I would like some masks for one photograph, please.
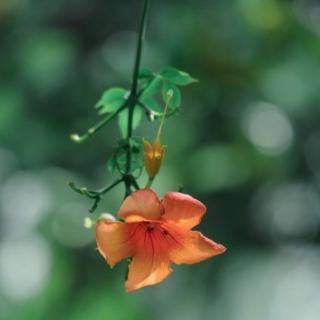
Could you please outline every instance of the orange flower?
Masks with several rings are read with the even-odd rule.
[[[188,195],[176,192],[165,193],[162,203],[151,189],[142,189],[133,193],[125,199],[118,213],[124,222],[101,219],[96,226],[96,235],[97,247],[100,253],[105,259],[111,268],[120,261],[128,257],[132,257],[125,286],[127,293],[143,287],[161,282],[172,272],[171,263],[182,264],[194,264],[222,253],[226,250],[224,246],[216,243],[203,236],[200,232],[190,231],[194,226],[198,225],[206,210],[205,206],[199,201]]]
[[[146,170],[150,179],[152,180],[156,176],[160,169],[162,160],[164,153],[164,148],[161,144],[159,137],[157,137],[153,142],[152,144],[148,142],[148,141],[144,139],[144,161]]]

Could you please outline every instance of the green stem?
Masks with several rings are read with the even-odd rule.
[[[123,178],[119,178],[119,179],[114,182],[114,183],[109,186],[104,188],[97,191],[96,191],[99,195],[103,195],[112,189],[121,182],[123,181]]]
[[[145,187],[146,188],[150,188],[151,187],[154,180],[154,177],[152,178],[149,177],[149,178]]]
[[[142,91],[138,92],[138,84],[139,72],[141,61],[142,51],[146,27],[150,0],[144,0],[143,9],[139,27],[138,40],[135,58],[130,95],[121,107],[115,112],[107,116],[82,135],[74,134],[71,135],[71,139],[75,142],[81,143],[92,135],[99,131],[102,128],[111,120],[117,116],[120,112],[126,108],[128,108],[127,137],[128,144],[126,152],[126,165],[125,172],[121,173],[122,177],[117,180],[111,185],[99,190],[89,190],[86,188],[78,188],[73,182],[69,182],[69,186],[75,191],[89,198],[94,200],[93,207],[88,211],[92,212],[97,208],[102,196],[121,182],[124,182],[125,186],[125,196],[129,195],[131,192],[131,188],[138,190],[139,186],[134,176],[132,175],[131,170],[132,152],[130,144],[130,140],[132,137],[134,108],[137,103]]]
[[[121,182],[123,181],[123,178],[117,179],[114,183],[109,186],[98,191],[96,191],[96,197],[94,198],[94,202],[92,206],[89,210],[91,213],[95,211],[98,206],[98,205],[101,200],[101,196],[103,195],[112,189]]]
[[[147,20],[148,11],[149,7],[149,0],[144,0],[143,10],[139,28],[138,41],[135,59],[134,69],[133,74],[131,92],[134,96],[135,97],[137,96],[138,78],[141,60],[142,50],[145,35]]]
[[[128,100],[124,102],[124,103],[118,110],[113,113],[108,115],[103,119],[95,125],[87,130],[87,132],[82,135],[75,134],[71,134],[70,138],[75,142],[80,143],[81,143],[96,133],[100,130],[110,121],[114,118],[123,110],[128,106]]]
[[[87,197],[94,200],[94,202],[92,206],[88,211],[92,213],[96,209],[98,205],[101,200],[102,195],[103,195],[112,189],[116,186],[121,182],[123,181],[123,177],[122,177],[113,182],[112,184],[106,187],[99,190],[89,190],[85,187],[81,188],[77,187],[73,182],[68,182],[68,184],[72,189],[78,193]]]
[[[144,0],[143,10],[142,13],[139,30],[137,47],[133,72],[132,81],[131,91],[129,99],[130,102],[128,106],[128,114],[127,137],[127,141],[131,140],[133,128],[133,118],[134,110],[138,96],[138,78],[141,61],[142,51],[145,34],[149,6],[150,0]],[[132,155],[130,146],[127,150],[126,161],[126,170],[125,174],[129,176],[131,169],[131,161]],[[132,179],[126,179],[125,181],[126,189],[126,193],[125,191],[126,196],[131,193]]]

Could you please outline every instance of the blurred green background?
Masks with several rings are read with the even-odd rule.
[[[133,64],[136,32],[142,1],[62,0],[0,0],[0,314],[0,320],[58,319],[75,320],[169,319],[174,320],[215,319],[220,320],[316,320],[320,318],[320,197],[320,79],[320,3],[316,0],[277,1],[273,0],[210,0],[153,1],[142,65],[155,70],[170,65],[189,72],[201,82],[184,89],[182,112],[166,122],[162,140],[168,147],[162,172],[153,187],[160,194],[178,189],[182,183],[185,190],[207,204],[208,212],[199,228],[205,235],[227,246],[229,250],[223,255],[195,266],[177,266],[171,277],[159,285],[146,288],[129,295],[124,293],[123,285],[126,266],[124,262],[111,271],[95,250],[94,231],[83,228],[83,220],[91,203],[67,188],[68,179],[93,188],[102,187],[114,178],[107,172],[105,161],[118,139],[118,128],[114,123],[83,145],[73,144],[68,138],[69,134],[90,127],[97,119],[93,107],[103,90],[111,86],[128,86]],[[100,212],[116,213],[124,192],[123,187],[116,187],[104,200],[99,208]],[[145,120],[136,133],[153,139],[156,128]]]

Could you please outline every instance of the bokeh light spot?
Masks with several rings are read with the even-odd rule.
[[[19,240],[12,240],[1,243],[0,248],[0,285],[3,293],[10,299],[17,301],[22,301],[32,297],[39,292],[44,284],[51,267],[51,254],[50,249],[46,241],[38,235],[32,235]]]
[[[288,117],[276,106],[265,102],[257,102],[250,107],[244,116],[243,125],[244,132],[249,140],[256,146],[259,151],[268,155],[277,155],[283,153],[289,148],[293,141],[293,129]]]

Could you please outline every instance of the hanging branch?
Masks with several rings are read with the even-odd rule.
[[[147,20],[147,16],[149,7],[149,0],[144,1],[143,11],[142,15],[139,29],[138,42],[136,52],[135,61],[132,80],[131,93],[129,99],[130,103],[128,106],[129,112],[128,116],[127,133],[127,141],[131,140],[133,128],[133,119],[134,109],[136,104],[138,100],[137,92],[138,86],[138,79],[142,53],[143,44],[145,36]],[[126,163],[126,169],[124,177],[125,185],[126,189],[125,192],[125,196],[129,195],[131,191],[130,188],[133,183],[137,188],[137,183],[134,177],[130,174],[131,170],[131,158],[132,156],[131,151],[131,147],[127,148]]]
[[[193,78],[187,73],[174,68],[168,67],[164,68],[158,73],[152,71],[148,69],[141,69],[141,61],[146,29],[148,15],[150,4],[150,0],[144,0],[138,34],[136,51],[133,70],[131,86],[129,90],[117,87],[111,88],[105,91],[100,99],[95,106],[99,114],[105,117],[95,125],[90,128],[82,135],[74,134],[70,136],[71,140],[77,143],[82,143],[102,129],[112,120],[118,117],[118,122],[122,137],[107,163],[108,168],[112,172],[117,172],[119,176],[113,183],[99,190],[90,190],[86,187],[80,188],[76,186],[72,181],[67,184],[76,192],[94,201],[89,211],[91,212],[95,211],[100,201],[105,194],[123,181],[125,188],[125,196],[128,196],[133,190],[139,190],[139,185],[137,180],[143,168],[143,158],[145,152],[142,138],[133,136],[133,131],[138,125],[141,119],[141,114],[143,110],[147,117],[151,121],[171,116],[180,110],[181,96],[178,86],[182,86],[190,84],[198,80]],[[162,110],[155,96],[160,91],[163,100],[166,104],[166,111]],[[167,98],[168,92],[172,94],[169,102]],[[150,187],[154,177],[146,184]],[[134,174],[138,171],[138,177]]]

